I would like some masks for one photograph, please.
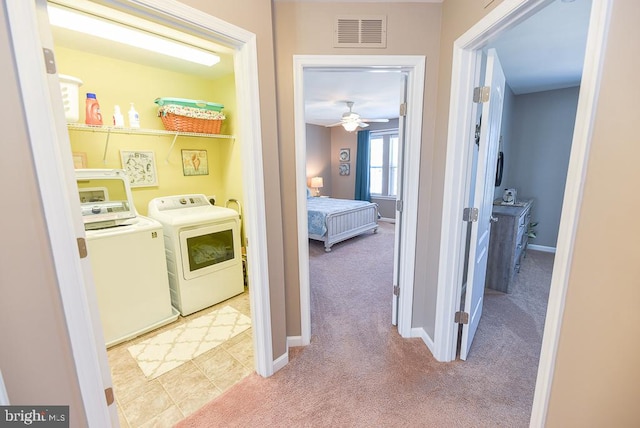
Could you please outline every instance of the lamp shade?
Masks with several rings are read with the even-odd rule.
[[[323,178],[321,177],[315,177],[311,178],[311,187],[314,188],[322,188],[323,186]]]

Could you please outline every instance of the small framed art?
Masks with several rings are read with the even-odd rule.
[[[72,156],[73,156],[74,169],[82,169],[87,168],[87,154],[83,152],[73,152]]]
[[[158,183],[154,152],[152,151],[129,151],[121,150],[122,166],[129,178],[131,187],[146,187],[157,186]]]
[[[348,148],[341,148],[339,154],[339,158],[340,162],[349,162],[350,160],[350,149]]]
[[[346,176],[350,175],[350,163],[340,163],[339,168],[339,175],[342,176]]]
[[[208,159],[206,150],[182,150],[182,156],[183,172],[184,176],[209,175],[208,166]]]

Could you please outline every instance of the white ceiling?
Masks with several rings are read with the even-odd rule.
[[[345,101],[354,101],[353,111],[359,113],[363,119],[384,119],[397,118],[400,101],[401,75],[399,71],[389,71],[385,72],[361,70],[335,70],[328,71],[316,70],[305,70],[304,77],[305,123],[325,126],[339,122],[343,113],[349,111]]]
[[[520,94],[575,86],[579,85],[582,71],[591,0],[576,0],[572,2],[556,0],[533,16],[503,34],[487,46],[497,49],[509,85],[516,94]],[[326,125],[336,123],[347,109],[344,101],[354,101],[353,110],[366,119],[398,118],[400,82],[398,73],[363,72],[363,70],[339,71],[305,70],[304,81],[305,113],[306,124]]]
[[[499,39],[489,44],[489,47],[496,48],[509,85],[515,94],[521,94],[570,87],[579,85],[582,73],[591,4],[591,0],[582,0],[568,1],[556,0],[533,16],[501,35]]]

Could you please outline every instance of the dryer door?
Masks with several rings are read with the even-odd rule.
[[[223,222],[203,225],[188,229],[183,229],[179,235],[184,280],[188,280],[217,271],[241,262],[240,245],[238,222],[233,220]]]

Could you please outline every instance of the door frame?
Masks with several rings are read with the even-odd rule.
[[[69,178],[72,172],[68,170],[71,165],[70,148],[64,149],[56,137],[67,125],[63,122],[62,103],[52,104],[42,53],[42,46],[38,35],[35,1],[7,0],[5,4],[12,38],[13,52],[19,74],[21,95],[27,112],[26,119],[43,206],[47,207],[44,213],[49,234],[57,277],[81,394],[89,424],[99,426],[110,426],[109,412],[104,397],[104,388],[99,361],[107,356],[98,354],[104,346],[98,344],[92,327],[92,313],[98,313],[97,303],[88,298],[84,278],[76,244],[77,237],[72,219],[79,213],[79,201],[69,195]],[[257,57],[257,43],[255,34],[190,7],[170,0],[106,0],[107,6],[120,6],[137,11],[142,16],[156,16],[176,22],[183,22],[200,28],[217,42],[233,47],[239,125],[237,136],[249,149],[244,151],[242,170],[247,211],[252,214],[245,216],[247,232],[252,238],[252,245],[247,248],[252,265],[248,275],[252,284],[251,305],[256,372],[265,377],[272,375],[274,369],[272,346],[264,186]]]
[[[471,95],[475,84],[475,64],[480,51],[490,40],[548,4],[550,0],[505,0],[454,42],[444,195],[437,294],[435,358],[442,362],[455,360],[458,326],[453,320],[460,302],[455,300],[461,285],[464,262],[465,237],[461,214],[467,202],[464,197],[468,192],[468,179],[469,152],[466,147],[466,142],[471,141],[472,107]],[[593,1],[591,12],[583,71],[557,246],[531,418],[531,426],[543,426],[546,416],[560,331],[583,190],[583,178],[586,170],[597,100],[612,0]]]
[[[411,338],[411,323],[413,299],[413,285],[415,266],[415,250],[417,242],[417,217],[422,118],[426,62],[426,56],[372,55],[293,55],[293,62],[295,147],[296,157],[296,175],[298,254],[300,293],[301,336],[288,338],[289,346],[304,346],[310,344],[311,334],[311,312],[309,266],[309,253],[306,195],[307,188],[306,169],[306,130],[304,104],[304,69],[352,69],[404,69],[407,73],[407,101],[405,158],[403,162],[404,187],[403,192],[404,208],[402,215],[403,227],[400,253],[407,256],[401,257],[399,275],[401,290],[398,307],[398,331],[402,337]]]

